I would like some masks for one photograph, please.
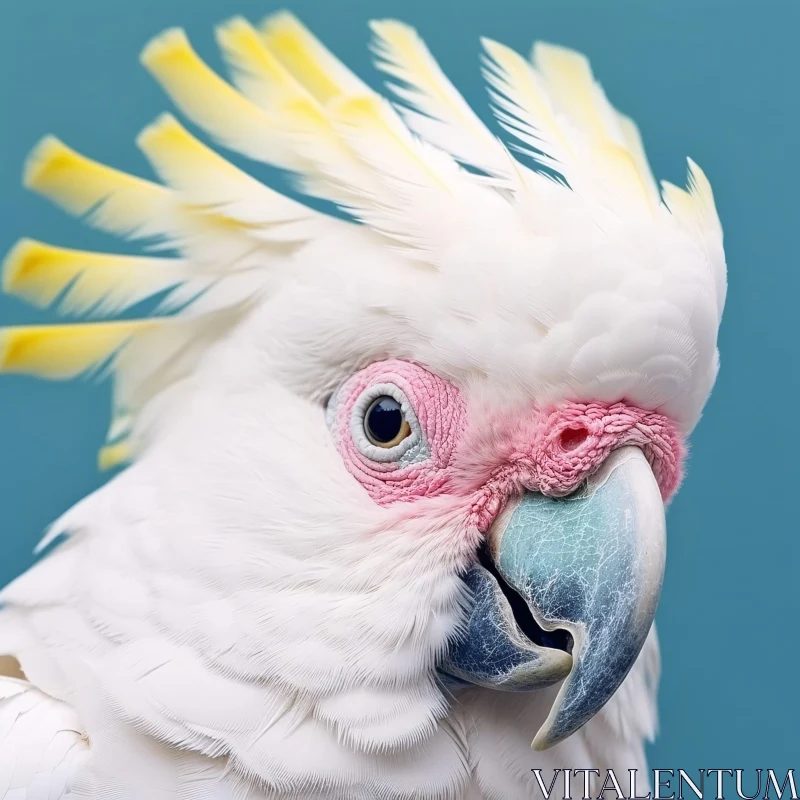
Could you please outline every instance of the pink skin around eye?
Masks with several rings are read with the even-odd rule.
[[[376,502],[383,505],[403,500],[408,501],[441,493],[450,478],[450,468],[455,447],[462,435],[465,422],[465,407],[461,394],[454,386],[415,364],[399,360],[389,360],[371,365],[349,379],[338,392],[335,419],[335,438],[348,470],[358,479]],[[417,417],[424,441],[407,457],[398,461],[377,462],[363,454],[352,437],[350,427],[356,406],[363,393],[370,387],[380,384],[394,385],[404,393]]]
[[[527,489],[551,496],[567,495],[599,467],[612,451],[626,445],[640,446],[651,465],[665,501],[669,500],[680,484],[685,447],[677,427],[663,415],[623,403],[563,403],[548,409],[528,408],[518,412],[472,410],[468,426],[466,402],[457,388],[414,363],[392,360],[372,364],[348,380],[336,395],[333,432],[346,466],[378,504],[385,505],[444,494],[460,499],[471,524],[485,532],[511,494]],[[362,453],[352,436],[350,427],[357,404],[365,391],[381,383],[399,387],[415,412],[423,438],[399,460],[379,462]]]

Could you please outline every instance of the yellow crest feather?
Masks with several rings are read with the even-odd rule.
[[[137,320],[57,325],[11,327],[0,330],[0,372],[29,375],[51,379],[71,379],[101,365],[119,351],[130,338],[161,323],[156,320]]]
[[[236,167],[193,136],[172,115],[164,114],[139,135],[137,142],[161,177],[169,184],[181,192],[188,202],[248,226],[273,227],[283,223],[315,219],[320,217],[306,207],[283,196]]]
[[[484,38],[482,44],[489,58],[485,75],[493,89],[493,96],[496,106],[496,113],[502,125],[527,144],[547,154],[542,159],[547,163],[558,162],[565,164],[572,156],[572,147],[555,114],[551,99],[544,87],[541,77],[520,54],[503,44]]]
[[[590,64],[585,55],[563,47],[537,42],[533,48],[532,61],[543,78],[548,92],[555,104],[557,112],[561,113],[589,140],[590,160],[594,165],[600,179],[609,188],[627,194],[631,202],[629,208],[647,208],[654,211],[660,199],[651,179],[649,167],[642,171],[641,154],[632,152],[628,145],[629,141],[620,124],[620,116],[608,101],[602,87],[595,81]],[[628,126],[629,137],[632,132]]]
[[[141,55],[142,64],[148,69],[175,103],[187,116],[205,129],[223,145],[255,159],[273,163],[284,163],[283,148],[274,121],[267,116],[264,111],[244,97],[206,65],[192,48],[183,30],[171,28],[151,41]]]
[[[292,75],[269,49],[259,32],[245,20],[240,17],[236,17],[216,29],[217,40],[224,58],[231,68],[235,85],[248,97],[263,109],[269,110],[286,103],[296,101],[301,98],[315,103],[313,96]]]
[[[405,122],[419,136],[460,161],[483,171],[489,175],[516,183],[519,170],[506,148],[489,130],[447,77],[415,29],[397,20],[371,21],[370,26],[374,34],[373,49],[377,57],[377,67],[400,83],[390,83],[391,90],[403,103],[399,110]]]
[[[119,311],[181,282],[187,274],[185,261],[176,259],[120,255],[80,251],[56,247],[33,240],[23,239],[8,253],[3,266],[3,292],[25,299],[37,307],[48,307],[61,295],[61,310],[76,313],[86,312],[94,307],[96,311],[112,312]]]
[[[53,136],[47,136],[33,149],[25,165],[24,182],[26,187],[46,197],[70,213],[79,216],[87,215],[88,220],[99,229],[120,235],[143,237],[163,234],[173,200],[168,189],[101,164],[77,153]]]
[[[369,94],[373,91],[337,58],[293,15],[287,11],[280,11],[270,16],[262,23],[261,32],[266,47],[293,77],[316,99],[324,105],[342,95],[354,95]]]
[[[132,460],[135,455],[133,445],[129,439],[125,439],[118,442],[107,445],[101,448],[98,453],[98,469],[105,472]]]

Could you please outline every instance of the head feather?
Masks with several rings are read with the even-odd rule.
[[[287,11],[270,16],[258,30],[239,17],[218,28],[217,39],[232,72],[233,86],[218,76],[200,59],[181,29],[169,30],[146,46],[141,60],[183,112],[225,147],[293,172],[304,191],[338,204],[370,230],[359,246],[380,242],[398,263],[420,262],[450,275],[485,257],[517,274],[530,247],[547,250],[547,240],[572,226],[576,208],[603,231],[608,220],[643,220],[663,232],[669,221],[703,253],[704,275],[692,274],[691,281],[712,281],[718,316],[724,303],[725,271],[721,232],[710,186],[701,170],[691,161],[688,191],[663,183],[663,206],[635,124],[611,106],[584,56],[557,46],[537,44],[530,61],[501,44],[485,39],[485,71],[499,123],[538,161],[561,174],[569,187],[555,184],[516,161],[452,85],[414,29],[393,20],[372,23],[378,67],[391,77],[399,111],[344,65]],[[102,462],[108,465],[136,451],[136,415],[160,393],[189,375],[205,354],[260,299],[287,279],[295,253],[317,242],[335,241],[352,227],[286,198],[227,161],[166,114],[143,132],[137,141],[166,186],[131,176],[82,156],[53,137],[46,137],[33,151],[25,167],[25,185],[103,230],[178,250],[180,258],[86,253],[23,240],[7,256],[3,277],[5,290],[45,307],[60,299],[60,311],[114,314],[147,297],[166,291],[165,310],[181,312],[173,318],[5,329],[0,342],[0,371],[68,379],[109,364],[116,374],[114,420]],[[550,323],[535,334],[553,339],[553,353],[563,352],[559,315],[568,294],[537,280],[536,308],[548,307]],[[551,372],[572,388],[581,362],[574,358],[569,366],[545,359],[538,379],[545,385]],[[461,318],[469,319],[469,290],[461,286],[453,304]],[[686,419],[695,419],[707,388],[693,397]],[[607,371],[622,386],[628,374],[611,364]]]

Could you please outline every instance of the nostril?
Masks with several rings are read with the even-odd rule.
[[[589,435],[588,429],[582,427],[564,428],[559,437],[559,444],[564,451],[571,451],[576,449],[585,442]]]

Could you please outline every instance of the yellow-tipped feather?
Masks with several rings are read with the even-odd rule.
[[[635,122],[629,117],[617,112],[618,121],[627,149],[630,154],[643,181],[646,185],[649,194],[656,204],[660,195],[657,182],[654,177],[646,154],[639,129]]]
[[[251,249],[253,244],[243,233],[239,223],[208,211],[192,209],[183,197],[165,187],[108,167],[79,154],[52,137],[48,137],[33,150],[26,168],[26,185],[44,195],[72,214],[86,214],[89,222],[102,230],[136,238],[160,238],[203,261],[229,252]]]
[[[565,115],[576,128],[589,138],[590,157],[601,180],[609,190],[615,190],[632,201],[628,207],[654,210],[658,203],[658,195],[650,178],[649,167],[642,173],[641,154],[629,150],[629,142],[620,124],[620,116],[610,104],[603,90],[595,80],[588,59],[581,53],[562,47],[539,42],[533,47],[532,60],[543,77],[548,93],[555,103],[557,111]]]
[[[342,106],[355,98],[378,96],[340,62],[297,20],[287,12],[280,12],[265,20],[260,33],[239,17],[218,28],[217,36],[225,58],[233,68],[235,83],[252,99],[267,111],[283,135],[292,154],[290,167],[299,172],[305,191],[350,206],[363,191],[374,193],[378,188],[374,176],[350,146],[345,143],[333,120]]]
[[[401,83],[391,85],[392,91],[407,104],[400,109],[404,120],[417,135],[461,161],[495,176],[515,180],[517,170],[507,150],[489,130],[446,76],[415,29],[395,20],[371,21],[370,26],[375,36],[373,47],[378,59],[377,66]]]
[[[282,166],[292,164],[273,120],[260,108],[245,98],[208,67],[193,50],[184,32],[179,29],[170,29],[151,41],[142,53],[141,61],[182,111],[224,145],[255,159]]]
[[[263,36],[238,17],[218,29],[217,36],[224,55],[233,68],[235,81],[244,92],[267,111],[283,135],[292,154],[290,166],[298,173],[305,191],[341,204],[349,208],[357,207],[365,196],[375,197],[382,191],[372,170],[346,141],[336,124],[341,108],[355,98],[378,97],[329,53],[292,16],[282,12],[266,21]],[[340,79],[322,92],[313,77],[315,68],[326,70],[334,61],[337,66],[333,71]],[[296,54],[302,49],[310,59],[318,59],[305,72],[287,55],[290,51]]]
[[[287,11],[282,11],[268,17],[262,24],[261,29],[263,40],[267,48],[302,86],[322,104],[326,104],[342,95],[356,95],[371,94],[372,90],[327,49],[300,21]]]
[[[524,142],[539,150],[544,150],[547,156],[567,168],[573,155],[571,145],[555,114],[551,100],[542,83],[541,77],[519,53],[500,43],[484,38],[482,43],[489,58],[485,75],[492,87],[497,115],[504,127]]]
[[[695,209],[694,202],[689,192],[685,189],[663,179],[661,185],[663,198],[665,203],[673,215],[683,222],[691,223],[695,214]]]
[[[414,142],[393,110],[334,57],[292,16],[284,12],[270,18],[264,25],[260,44],[254,41],[246,23],[237,20],[221,29],[220,40],[234,64],[259,71],[261,101],[270,105],[266,112],[243,97],[213,73],[195,54],[182,31],[168,31],[147,47],[142,59],[185,113],[225,144],[247,154],[300,173],[305,190],[357,210],[367,199],[371,205],[382,192],[376,174],[389,165],[391,177],[410,174],[432,176],[432,159]],[[157,138],[159,150],[166,146],[157,126],[155,134],[146,134],[142,144],[154,155],[157,167],[171,181],[181,172],[187,178],[188,170],[159,155],[151,145]],[[378,116],[362,115],[366,124],[362,133],[354,129],[351,112],[361,98],[367,100]],[[201,153],[196,145],[189,146],[184,134],[179,159],[200,164]],[[205,185],[206,199],[212,201],[229,190]],[[390,165],[381,157],[392,152],[405,159]],[[230,168],[225,170],[224,180],[229,187],[234,175]],[[208,152],[201,156],[204,167],[212,168]],[[213,170],[222,177],[219,164]],[[170,136],[177,138],[173,124]]]
[[[420,185],[434,185],[440,188],[448,186],[448,178],[454,173],[454,165],[443,158],[435,156],[433,150],[424,150],[403,125],[392,108],[386,100],[376,95],[347,98],[336,104],[332,112],[334,122],[354,151],[358,153],[371,168],[390,178],[406,179],[411,182],[418,181]],[[442,170],[444,163],[450,168]]]
[[[722,227],[717,212],[712,188],[710,182],[704,172],[693,159],[688,158],[688,182],[690,193],[696,201],[703,228],[710,233],[722,238]]]
[[[95,307],[105,312],[118,311],[181,282],[187,275],[185,262],[176,259],[127,256],[73,250],[55,247],[29,239],[23,239],[9,253],[3,265],[3,290],[7,293],[21,298],[39,307],[48,307],[63,293],[61,308],[66,311],[83,312]]]
[[[615,140],[620,143],[620,131],[614,128],[616,121],[610,109],[603,107],[608,105],[602,92],[595,82],[588,59],[582,54],[563,47],[537,42],[533,50],[533,62],[545,80],[550,94],[560,108],[575,124],[589,135],[599,140],[608,139]]]
[[[217,37],[225,58],[232,68],[234,82],[251,99],[270,114],[284,139],[290,155],[281,166],[286,166],[298,173],[304,191],[349,206],[355,199],[350,190],[353,186],[368,187],[371,192],[377,190],[374,178],[333,128],[327,108],[284,64],[268,47],[269,36],[263,36],[242,19],[236,18],[218,29]],[[337,88],[324,95],[331,105],[346,96]],[[357,88],[357,97],[370,91],[355,78],[348,86]],[[274,23],[280,30],[282,15],[264,24],[269,27]]]
[[[134,453],[130,440],[127,439],[111,444],[105,446],[98,451],[98,468],[102,471],[106,471],[112,469],[132,460]]]
[[[704,173],[694,161],[688,158],[687,190],[666,181],[661,182],[663,200],[678,224],[691,236],[701,243],[707,254],[707,263],[714,276],[718,315],[721,315],[725,301],[727,283],[722,229],[716,209],[711,185]]]
[[[30,375],[50,379],[70,379],[99,366],[109,359],[136,334],[160,324],[158,320],[138,320],[42,326],[25,326],[0,329],[0,372]]]
[[[217,40],[226,61],[232,69],[234,83],[245,95],[262,108],[269,111],[277,107],[303,99],[308,102],[315,102],[313,97],[292,75],[268,48],[258,31],[241,17],[236,17],[216,29]]]
[[[171,114],[163,114],[152,124],[143,130],[137,139],[137,143],[165,182],[186,193],[191,203],[201,205],[211,205],[220,201],[207,195],[214,194],[215,185],[224,187],[232,182],[245,182],[250,189],[253,184],[261,185],[254,179],[231,164],[193,136]]]
[[[179,190],[192,204],[216,211],[246,225],[269,226],[287,222],[320,218],[313,211],[281,195],[233,165],[193,136],[171,115],[165,114],[140,134],[137,142],[162,178],[169,184]]]
[[[87,215],[90,222],[103,230],[121,235],[144,236],[162,235],[166,232],[174,200],[168,190],[155,184],[106,166],[81,155],[51,135],[41,140],[28,157],[24,173],[24,185],[46,197],[70,213],[81,216]]]
[[[722,231],[710,183],[701,168],[692,159],[688,159],[688,188],[683,189],[667,181],[661,181],[662,192],[666,205],[679,221],[703,237],[712,236],[721,242]]]

